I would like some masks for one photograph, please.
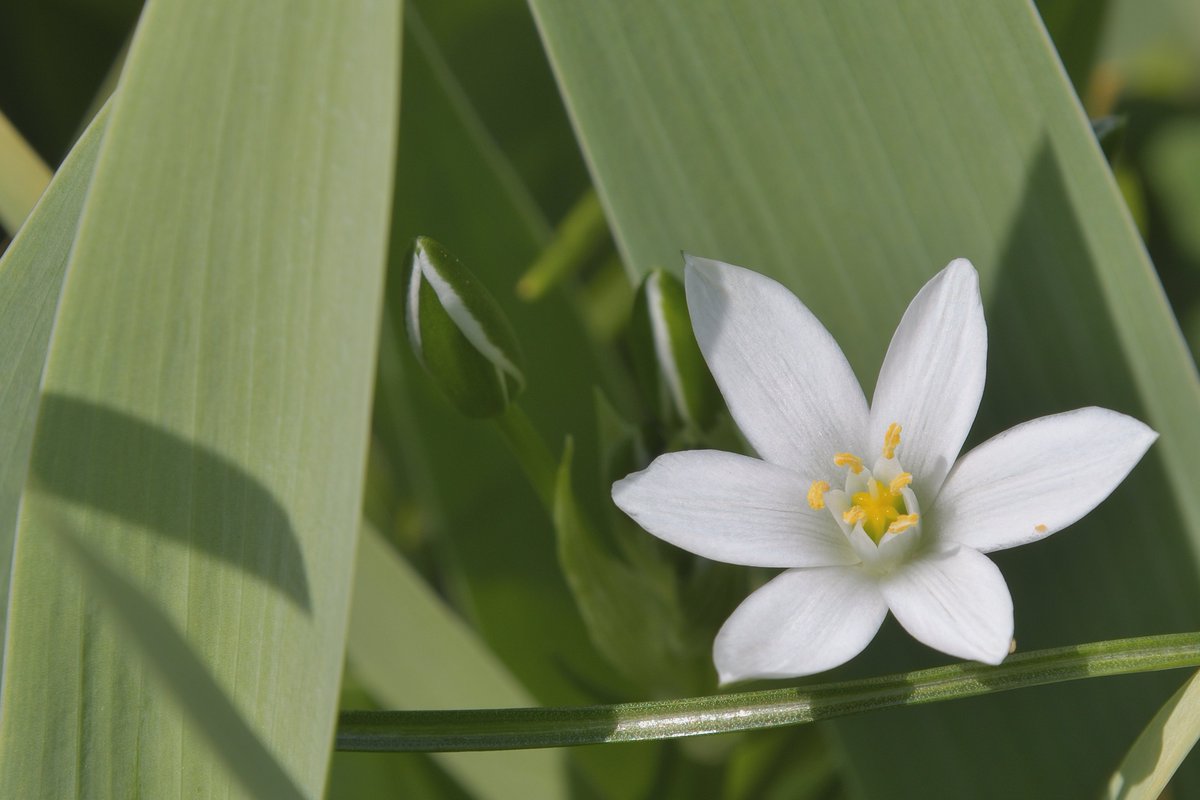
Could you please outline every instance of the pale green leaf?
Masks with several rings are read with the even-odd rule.
[[[208,750],[215,753],[238,779],[246,792],[254,796],[293,800],[304,795],[249,727],[177,628],[156,604],[134,584],[108,565],[79,537],[68,529],[39,528],[38,535],[59,537],[89,582],[89,586],[104,600],[104,612],[113,614],[122,626],[122,632],[137,644],[136,654],[143,658],[175,702],[181,704],[201,735]],[[88,794],[100,788],[84,784],[79,787],[80,794]]]
[[[239,793],[232,771],[203,748],[204,727],[165,691],[119,629],[106,621],[106,602],[62,567],[63,547],[44,533],[51,520],[64,520],[103,567],[138,592],[181,636],[247,729],[301,793],[312,798],[323,790],[339,682],[360,501],[390,192],[399,24],[393,1],[212,3],[153,0],[146,8],[118,87],[71,256],[44,376],[44,393],[16,541],[0,728],[0,796],[156,796]]]
[[[1111,800],[1157,800],[1185,757],[1190,753],[1200,736],[1200,673],[1196,673],[1184,684],[1157,713],[1134,743],[1109,783],[1107,797]]]
[[[1098,512],[1050,541],[997,556],[1014,593],[1018,644],[1022,650],[1165,630],[1187,630],[1200,625],[1200,594],[1195,549],[1200,540],[1200,503],[1191,474],[1200,439],[1200,401],[1196,373],[1092,132],[1031,4],[1018,0],[965,6],[948,0],[915,6],[876,1],[650,4],[628,0],[584,5],[532,0],[541,31],[626,264],[639,274],[658,264],[677,265],[679,249],[763,270],[787,284],[831,328],[869,394],[893,329],[908,301],[930,276],[954,257],[968,257],[980,268],[990,339],[988,386],[973,442],[1034,416],[1091,404],[1136,414],[1163,435],[1150,456]],[[922,796],[932,775],[946,796],[1074,796],[1095,791],[1162,695],[1162,682],[1151,679],[1107,688],[1084,684],[837,724],[837,735],[866,796]],[[890,624],[849,672],[884,671],[926,664],[936,658]],[[880,746],[916,740],[922,747]]]
[[[40,383],[68,258],[103,132],[108,110],[103,109],[66,159],[27,223],[23,225],[0,262],[0,373],[5,376],[0,392],[0,480],[0,641],[4,634],[16,527],[21,493],[27,477],[38,406]],[[0,649],[0,671],[3,667],[3,653]]]
[[[422,579],[371,526],[364,526],[360,536],[346,652],[359,682],[376,702],[389,709],[441,709],[525,706],[533,701],[495,656],[462,621],[434,595]],[[565,753],[541,749],[524,753],[447,754],[438,756],[439,764],[477,797],[499,800],[565,796],[566,792]]]

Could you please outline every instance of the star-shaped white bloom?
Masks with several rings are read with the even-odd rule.
[[[740,267],[688,255],[685,280],[689,310],[700,347],[740,430],[761,459],[713,450],[670,453],[613,485],[614,502],[651,534],[708,559],[786,570],[748,597],[723,625],[714,642],[714,660],[722,683],[751,678],[795,677],[820,672],[848,661],[866,647],[890,610],[915,639],[953,656],[997,664],[1008,654],[1014,625],[1011,596],[999,569],[983,554],[1040,540],[1080,519],[1114,490],[1158,436],[1146,425],[1122,413],[1091,407],[1025,422],[983,443],[956,461],[979,406],[985,379],[986,331],[976,272],[968,260],[955,260],[926,284],[910,304],[891,341],[870,406],[839,346],[812,313],[780,283]]]

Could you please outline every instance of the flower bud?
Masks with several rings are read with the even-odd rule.
[[[720,397],[693,333],[683,284],[678,278],[660,268],[648,273],[636,295],[631,329],[635,373],[659,418],[694,432],[710,427],[720,406]]]
[[[501,414],[523,389],[525,384],[520,353],[515,334],[499,305],[482,284],[452,255],[439,243],[427,237],[419,237],[414,241],[406,303],[407,329],[411,344],[418,358],[448,399],[464,414],[474,417],[491,417]]]

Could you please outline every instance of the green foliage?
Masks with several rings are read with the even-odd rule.
[[[0,597],[9,598],[0,727],[0,794],[18,796],[317,795],[323,790],[343,656],[350,662],[343,706],[437,710],[438,735],[464,734],[461,707],[611,704],[553,717],[551,745],[694,732],[704,714],[737,728],[813,718],[813,697],[837,711],[976,694],[1047,679],[1053,665],[1032,649],[1200,626],[1200,506],[1190,468],[1200,441],[1200,396],[1194,366],[1067,76],[1097,120],[1128,119],[1115,168],[1132,198],[1170,300],[1190,331],[1200,331],[1195,180],[1196,8],[1183,0],[1039,1],[1057,55],[1027,0],[911,7],[885,2],[648,3],[523,0],[409,1],[400,71],[398,2],[148,2],[135,37],[136,1],[62,0],[13,6],[0,40],[0,226],[20,230],[0,262]],[[1145,418],[1163,437],[1127,485],[1073,531],[998,560],[1014,591],[1020,652],[996,674],[960,664],[891,683],[833,684],[680,701],[713,690],[709,650],[715,628],[761,573],[696,560],[646,536],[608,504],[608,483],[668,448],[741,446],[692,340],[678,271],[680,249],[754,267],[788,284],[830,327],[869,389],[897,318],[914,289],[952,257],[969,256],[981,270],[990,331],[988,392],[972,441],[1039,414],[1096,403]],[[548,752],[338,757],[329,796],[574,797],[1095,796],[1176,679],[1143,677],[1068,684],[838,721],[824,744],[817,728]],[[1185,686],[1128,752],[1116,792],[1163,785],[1195,738]],[[428,379],[404,340],[409,243],[433,235],[471,267],[472,279],[438,246],[433,268],[497,347],[479,349],[426,277],[413,283]],[[823,681],[923,667],[934,659],[889,626],[862,659]],[[1074,678],[1150,665],[1102,649],[1053,673]],[[15,131],[51,162],[87,127],[34,212],[21,224],[48,175]],[[87,128],[88,107],[121,73],[113,104]],[[498,429],[461,418],[441,392],[473,414],[497,416]],[[365,450],[375,346],[379,345],[369,459]],[[487,725],[551,717],[490,710]],[[1174,788],[1193,792],[1197,766],[1183,761]],[[559,465],[543,443],[577,442]],[[370,525],[351,561],[362,514]],[[507,747],[531,728],[505,729]]]
[[[263,791],[221,748],[211,748],[211,727],[196,711],[223,699],[225,720],[238,720],[246,740],[271,757],[275,777],[311,798],[323,790],[340,675],[354,543],[357,533],[394,139],[398,22],[392,4],[194,3],[154,0],[143,15],[103,136],[77,228],[71,202],[56,215],[53,237],[74,237],[41,385],[43,391],[13,561],[0,740],[0,794],[7,796],[172,796]],[[147,612],[142,618],[80,578],[54,529],[69,529],[106,585],[123,585]],[[192,657],[163,669],[130,644],[129,627],[145,632],[148,619],[172,635],[174,652]],[[45,279],[54,283],[54,246]]]
[[[1113,800],[1157,800],[1163,793],[1169,780],[1200,738],[1200,673],[1192,676],[1168,701],[1157,713],[1134,743],[1109,783],[1107,797]]]
[[[0,610],[7,611],[21,492],[26,481],[38,409],[39,390],[59,297],[76,228],[107,119],[105,109],[89,127],[52,182],[40,204],[0,262],[0,358],[4,359],[3,373],[8,377],[0,400],[0,415],[7,423],[0,427],[0,447],[5,455],[0,460],[0,599]],[[0,613],[0,634],[5,631],[7,615]]]
[[[708,660],[707,631],[688,617],[682,604],[679,583],[670,563],[661,557],[655,543],[641,536],[630,553],[636,557],[629,563],[611,552],[583,515],[572,486],[573,445],[568,441],[557,475],[554,510],[560,563],[595,646],[613,665],[643,691],[654,697],[677,696],[701,691],[714,680]]]

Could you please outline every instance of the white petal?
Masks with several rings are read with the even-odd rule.
[[[880,588],[889,607],[903,627],[914,637],[928,646],[957,657],[992,664],[999,664],[1008,653],[1013,631],[1013,610],[1011,597],[1000,570],[985,556],[965,546],[926,554],[880,579]]]
[[[714,660],[722,684],[752,678],[798,677],[825,671],[846,662],[862,651],[875,635],[886,615],[887,608],[873,580],[857,567],[828,567],[786,571],[750,595],[734,612],[721,628],[714,643]]]
[[[795,472],[746,456],[712,450],[671,453],[659,457],[646,469],[614,483],[612,493],[615,504],[653,535],[684,549],[713,560],[751,566],[784,567],[821,566],[857,563],[858,559],[828,511],[809,508],[806,497],[809,486]]]
[[[928,502],[934,499],[946,475],[960,451],[977,412],[984,385],[986,362],[987,337],[977,275],[969,260],[957,259],[932,278],[918,293],[906,311],[892,339],[877,382],[870,413],[870,451],[882,448],[886,428],[893,422],[901,424],[902,434],[897,456],[904,469],[914,475],[914,490]]]
[[[861,453],[868,417],[865,397],[839,346],[816,318],[789,290],[774,280],[748,270],[717,261],[686,255],[686,292],[694,330],[706,360],[734,418],[746,439],[764,460],[795,469],[810,480],[829,477],[833,472],[832,457],[837,452]]]
[[[1091,407],[1025,422],[985,442],[965,455],[952,469],[930,514],[930,524],[941,539],[961,543],[985,553],[1039,540],[1075,522],[1103,501],[1136,465],[1158,434],[1136,419],[1105,409]]]

